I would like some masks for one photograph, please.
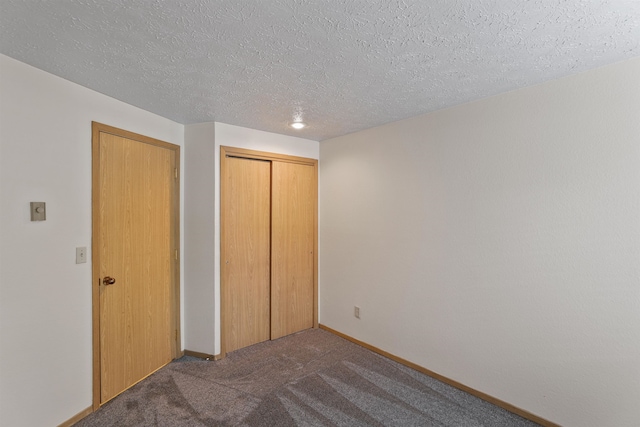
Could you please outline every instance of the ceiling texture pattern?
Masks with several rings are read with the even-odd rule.
[[[23,62],[128,103],[184,124],[215,121],[317,140],[330,138],[565,76],[640,55],[640,0],[585,1],[581,0],[317,0],[245,0],[227,1],[205,0],[0,0],[0,52]],[[310,126],[300,131],[292,130],[288,125],[297,114]]]

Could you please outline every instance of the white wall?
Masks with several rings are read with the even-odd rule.
[[[183,255],[185,268],[184,299],[184,341],[186,350],[195,351],[211,355],[215,353],[215,335],[214,330],[216,323],[215,316],[214,271],[214,206],[215,162],[216,156],[214,143],[215,137],[215,124],[211,122],[185,125],[185,210],[184,214],[185,228],[185,246]]]
[[[310,158],[319,159],[319,142],[311,140],[266,132],[220,123],[215,123],[215,217],[215,240],[214,244],[215,252],[214,260],[215,264],[215,297],[216,319],[214,332],[215,336],[215,354],[220,354],[220,230],[220,146],[226,146],[256,150]]]
[[[640,60],[635,60],[320,143],[321,322],[449,377],[563,425],[632,426],[640,419],[640,273]],[[182,271],[189,270],[189,290],[183,298],[184,347],[197,351],[219,353],[219,146],[223,145],[318,158],[318,142],[216,123],[183,126],[0,55],[0,419],[9,426],[57,425],[91,405],[91,263],[75,265],[75,246],[91,246],[91,120],[182,145],[187,197],[183,220],[192,222],[186,231]],[[47,201],[47,222],[29,222],[29,201]],[[361,305],[361,321],[352,317],[354,304]],[[213,221],[200,215],[213,204]]]
[[[640,426],[640,163],[640,58],[577,75],[322,142],[320,148],[321,323],[552,421],[568,426]],[[361,320],[353,318],[353,305],[360,305]]]
[[[57,426],[92,404],[92,336],[91,263],[75,265],[75,247],[86,246],[91,260],[91,121],[96,121],[180,145],[183,143],[184,126],[144,111],[49,74],[0,54],[0,420],[3,425],[20,426]],[[47,221],[30,222],[29,201],[47,202]]]

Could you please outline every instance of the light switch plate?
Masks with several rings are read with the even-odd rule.
[[[87,261],[87,248],[85,247],[77,247],[76,250],[76,264],[86,263]]]
[[[46,206],[45,202],[32,202],[30,203],[31,213],[31,221],[42,221],[46,220]]]

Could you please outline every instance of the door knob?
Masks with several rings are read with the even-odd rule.
[[[116,279],[108,276],[107,276],[102,279],[102,281],[103,285],[107,286],[108,285],[113,285],[116,281]]]

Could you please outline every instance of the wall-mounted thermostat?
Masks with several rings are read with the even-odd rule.
[[[46,220],[46,207],[45,202],[32,202],[30,203],[31,209],[31,221],[42,221]]]

